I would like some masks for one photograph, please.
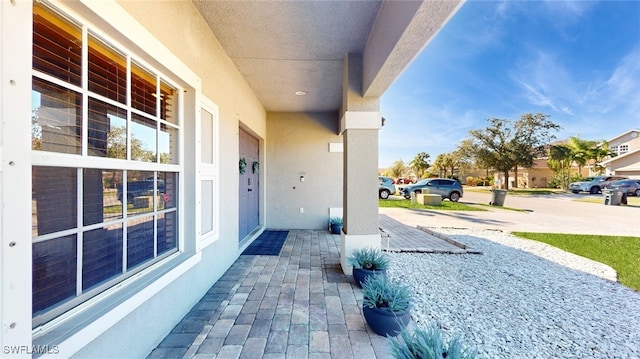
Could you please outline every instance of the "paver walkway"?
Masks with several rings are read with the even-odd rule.
[[[378,215],[379,221],[379,225],[382,236],[382,248],[392,251],[401,252],[416,252],[439,253],[455,253],[459,254],[468,252],[464,245],[456,242],[445,236],[431,231],[426,228],[408,226],[386,215]]]
[[[340,236],[332,235],[325,231],[291,230],[279,256],[241,256],[147,358],[381,358],[390,358],[386,338],[377,335],[368,328],[362,315],[362,295],[351,276],[343,275],[339,261]],[[381,224],[394,234],[393,244],[406,247],[413,243],[425,248],[424,240],[434,241],[428,234],[417,229],[409,235],[399,222],[387,217],[381,219]],[[383,248],[387,244],[383,238]]]

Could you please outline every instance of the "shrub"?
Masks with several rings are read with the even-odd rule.
[[[354,266],[354,267],[369,270],[383,270],[387,269],[389,262],[388,257],[380,249],[369,247],[365,247],[363,248],[357,248],[352,251],[352,256],[348,258],[348,262]]]
[[[459,338],[454,338],[447,343],[443,339],[441,331],[437,327],[433,325],[425,329],[421,328],[416,329],[414,333],[410,334],[405,328],[397,338],[389,337],[389,345],[392,356],[398,359],[462,359],[474,359],[476,354],[467,349],[463,349]]]
[[[473,177],[470,176],[466,178],[466,185],[469,186],[477,186],[477,179]]]
[[[363,306],[371,308],[376,308],[387,309],[393,312],[401,312],[409,309],[412,297],[409,287],[404,285],[399,282],[388,279],[385,275],[372,275],[367,278],[363,285]]]

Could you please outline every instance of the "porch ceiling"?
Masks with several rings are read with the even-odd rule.
[[[338,111],[342,103],[342,67],[346,53],[358,53],[363,55],[364,72],[363,91],[366,96],[379,97],[460,6],[462,0],[426,1],[399,1],[377,0],[355,1],[227,1],[193,0],[194,4],[267,111],[297,112],[310,111]],[[296,91],[304,91],[307,95],[297,96]]]

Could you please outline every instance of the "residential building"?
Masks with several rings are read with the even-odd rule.
[[[614,137],[607,141],[610,151],[617,155],[604,160],[600,164],[605,170],[605,174],[610,175],[620,175],[640,179],[640,129],[633,129]]]
[[[145,357],[265,228],[325,229],[331,214],[344,215],[340,259],[346,273],[345,257],[353,248],[380,244],[377,219],[378,131],[382,123],[378,99],[461,5],[462,1],[156,1],[45,1],[0,1],[0,158],[1,207],[0,312],[2,357],[105,357],[114,358]]]

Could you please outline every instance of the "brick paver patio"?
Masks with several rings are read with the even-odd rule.
[[[147,358],[362,358],[390,358],[386,338],[377,335],[368,328],[362,315],[362,295],[351,276],[343,275],[339,262],[340,235],[331,235],[328,231],[291,230],[279,256],[241,256]],[[419,230],[406,232],[407,228],[398,222],[386,218],[382,221],[391,233],[403,233],[391,238],[395,246],[407,248],[410,241],[424,249],[426,241],[434,241],[433,236]],[[386,247],[386,238],[381,245]]]

